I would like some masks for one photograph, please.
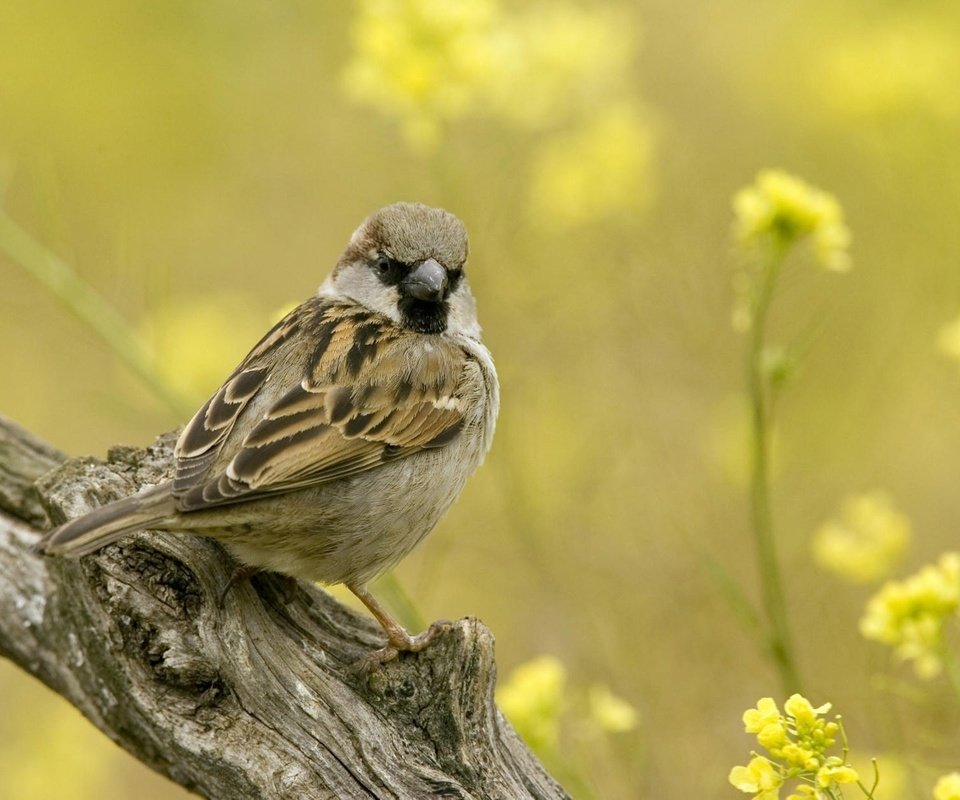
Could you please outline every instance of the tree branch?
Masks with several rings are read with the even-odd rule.
[[[476,619],[460,620],[419,655],[406,655],[368,674],[351,666],[383,641],[378,625],[302,582],[290,603],[268,577],[232,589],[222,611],[216,600],[234,565],[218,544],[195,536],[136,534],[79,561],[42,558],[28,554],[41,529],[167,477],[172,460],[172,437],[166,435],[146,450],[114,447],[105,463],[92,459],[70,460],[0,416],[0,652],[76,705],[97,727],[139,759],[176,782],[208,798],[510,798],[567,798],[497,711],[493,698],[496,674],[492,633]]]

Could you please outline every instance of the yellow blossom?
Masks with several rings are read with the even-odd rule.
[[[953,772],[939,777],[933,791],[934,800],[960,800],[960,772]]]
[[[954,319],[954,321],[943,326],[940,330],[938,338],[938,345],[942,354],[954,360],[960,361],[960,318]]]
[[[180,299],[155,309],[141,324],[142,335],[155,359],[158,369],[170,387],[182,395],[200,400],[217,387],[221,379],[243,356],[247,349],[255,343],[263,325],[263,318],[244,297],[220,297],[216,298]]]
[[[816,533],[813,542],[813,553],[818,562],[827,569],[856,582],[867,582],[884,578],[901,558],[912,536],[910,521],[896,510],[887,496],[878,491],[849,498],[844,504],[839,518],[824,523]]]
[[[554,656],[544,655],[520,665],[513,670],[505,684],[499,689],[497,699],[503,712],[530,747],[539,753],[548,753],[556,748],[559,736],[559,716],[562,710],[566,683],[566,671],[562,663]]]
[[[777,721],[769,723],[757,732],[757,742],[769,752],[773,754],[782,754],[784,748],[789,746],[789,733],[786,719],[781,717]]]
[[[831,703],[826,703],[818,707],[814,708],[808,699],[801,695],[794,693],[785,703],[784,708],[787,714],[795,719],[797,723],[805,728],[813,726],[817,722],[817,717],[828,712],[831,707]]]
[[[575,226],[613,215],[634,213],[643,208],[649,199],[653,148],[652,130],[636,107],[626,103],[602,109],[582,127],[549,140],[544,144],[533,165],[530,204],[536,220],[544,226]]]
[[[793,694],[784,705],[785,714],[781,715],[775,702],[769,697],[762,698],[755,709],[748,709],[743,716],[746,733],[756,733],[758,743],[767,749],[773,757],[788,765],[802,769],[816,769],[820,764],[820,758],[825,750],[834,744],[834,736],[838,728],[837,724],[819,718],[831,708],[829,702],[816,708],[801,694]]]
[[[355,55],[344,71],[344,87],[353,99],[400,118],[407,141],[416,146],[428,148],[436,144],[442,123],[463,116],[475,103],[489,72],[494,54],[491,49],[491,31],[501,12],[497,0],[462,0],[453,4],[442,0],[358,0],[358,13],[352,32]]]
[[[779,796],[779,788],[784,781],[780,772],[770,760],[760,756],[756,756],[745,766],[736,766],[731,769],[728,778],[730,783],[736,788],[745,793],[754,793],[756,800],[776,800]]]
[[[816,780],[820,787],[825,788],[833,787],[833,785],[855,783],[859,780],[859,776],[856,770],[850,766],[845,764],[839,757],[834,756],[827,759],[826,763],[817,771]]]
[[[485,107],[488,113],[532,130],[555,126],[571,116],[571,112],[583,108],[592,113],[601,98],[611,98],[623,95],[625,78],[637,48],[637,35],[633,19],[611,8],[583,7],[561,2],[544,3],[514,17],[504,17],[491,33],[491,47],[495,54],[485,90]]]
[[[771,753],[789,742],[785,718],[781,716],[779,709],[773,699],[769,697],[764,697],[759,700],[756,708],[750,709],[744,712],[743,717],[745,732],[756,734],[758,743]]]
[[[772,752],[775,757],[794,772],[811,772],[817,770],[819,766],[818,753],[814,750],[795,742],[790,742]]]
[[[611,10],[584,9],[570,3],[551,3],[526,12],[507,13],[496,0],[358,0],[358,14],[353,27],[354,56],[343,72],[344,88],[352,99],[399,119],[409,144],[427,151],[438,143],[445,124],[471,115],[491,117],[536,131],[555,126],[573,117],[593,112],[599,101],[624,95],[623,81],[637,46],[631,19]]]
[[[948,618],[956,616],[960,602],[960,553],[947,553],[942,556],[936,565],[928,565],[904,580],[887,582],[868,602],[865,613],[860,622],[860,632],[867,638],[893,646],[899,658],[913,661],[916,673],[922,678],[932,678],[941,672],[944,646],[944,624]]]
[[[816,81],[818,96],[831,104],[833,113],[850,118],[888,118],[898,114],[913,118],[923,113],[937,119],[954,121],[960,117],[960,100],[955,89],[960,76],[960,60],[955,39],[936,16],[909,13],[883,15],[876,24],[859,26],[845,38],[839,38],[834,46],[825,51]]]
[[[839,719],[829,720],[824,717],[831,709],[830,702],[816,707],[802,695],[794,694],[785,703],[782,715],[772,698],[766,697],[757,702],[757,707],[744,712],[743,719],[746,732],[756,734],[758,742],[768,750],[769,757],[756,756],[747,767],[735,767],[730,774],[730,782],[743,791],[757,793],[756,797],[778,797],[779,788],[786,781],[795,780],[797,787],[787,800],[816,800],[839,797],[840,785],[859,781],[858,772],[843,757],[826,754],[834,745],[840,728]]]
[[[637,710],[626,701],[614,695],[608,687],[596,684],[590,687],[588,694],[588,701],[591,719],[597,723],[603,730],[614,733],[628,732],[637,728]]]
[[[819,790],[816,786],[808,784],[800,784],[797,788],[795,792],[787,796],[786,800],[828,800],[827,796]]]
[[[781,716],[778,706],[772,698],[768,697],[764,697],[759,700],[756,707],[745,711],[742,718],[745,726],[745,732],[750,733],[758,733],[767,726],[773,723],[779,723]]]
[[[850,233],[844,221],[842,208],[833,195],[815,188],[802,180],[781,170],[760,171],[754,184],[739,191],[733,199],[736,221],[735,231],[739,242],[746,244],[771,236],[778,244],[785,245],[807,236],[811,237],[816,258],[827,270],[846,271],[850,266],[849,253]]]

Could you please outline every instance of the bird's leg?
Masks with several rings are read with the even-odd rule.
[[[273,574],[275,583],[280,583],[279,589],[284,606],[289,606],[296,599],[298,584],[297,578],[289,575],[274,572]]]
[[[224,611],[226,598],[232,588],[242,582],[250,579],[262,571],[258,568],[247,565],[238,565],[234,570],[227,582],[221,590],[218,600],[218,608]]]
[[[387,646],[372,653],[365,659],[368,666],[385,663],[397,657],[400,652],[420,652],[442,631],[450,624],[445,621],[436,621],[425,631],[412,637],[401,624],[393,618],[365,586],[347,583],[347,588],[359,598],[381,625],[387,636]]]
[[[233,572],[219,595],[218,606],[221,611],[224,609],[226,598],[233,587],[262,573],[270,574],[281,583],[280,591],[284,605],[289,605],[296,598],[297,578],[279,573],[275,573],[259,568],[247,565],[238,565]]]

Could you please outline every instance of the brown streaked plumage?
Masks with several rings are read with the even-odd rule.
[[[481,343],[473,299],[463,271],[468,246],[462,222],[446,211],[400,202],[375,213],[361,225],[317,296],[300,305],[269,331],[186,426],[177,442],[174,480],[93,511],[46,534],[37,547],[48,554],[83,555],[140,528],[190,532],[220,539],[244,565],[327,583],[347,583],[383,625],[389,642],[375,657],[383,661],[401,650],[421,650],[437,629],[413,638],[402,629],[363,587],[406,555],[433,528],[489,449],[499,403],[496,375],[489,353]]]

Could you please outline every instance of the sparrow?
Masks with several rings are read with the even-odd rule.
[[[185,532],[221,541],[247,575],[266,570],[325,584],[345,584],[383,626],[388,643],[372,657],[386,662],[402,651],[420,652],[443,627],[438,622],[419,635],[410,635],[365,588],[372,579],[393,567],[422,541],[450,507],[491,446],[499,405],[498,380],[491,355],[482,342],[475,302],[464,270],[469,248],[465,226],[453,213],[417,203],[394,203],[370,215],[355,231],[342,255],[314,297],[299,305],[268,331],[182,431],[175,446],[173,479],[96,509],[45,534],[35,549],[44,554],[80,557],[140,529]]]

